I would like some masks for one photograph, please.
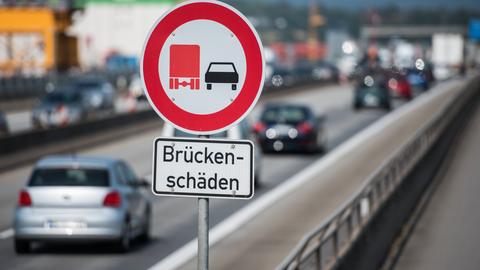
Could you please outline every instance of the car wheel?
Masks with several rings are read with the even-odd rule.
[[[17,254],[22,254],[29,253],[30,251],[30,241],[26,240],[15,239],[14,241],[14,245],[15,251]]]
[[[385,104],[384,108],[388,111],[391,111],[392,109],[392,107],[390,103],[386,103],[388,104]]]
[[[207,86],[207,90],[211,90],[212,88],[212,84],[208,83]]]
[[[237,89],[237,85],[236,84],[232,84],[231,88],[232,90],[236,90]]]
[[[150,238],[151,219],[151,212],[150,207],[147,211],[146,216],[146,220],[142,230],[142,232],[139,237],[139,241],[140,240],[144,242],[147,242]]]
[[[124,227],[124,231],[121,237],[116,244],[117,251],[121,253],[123,253],[128,252],[131,246],[131,226],[129,221],[125,221]]]

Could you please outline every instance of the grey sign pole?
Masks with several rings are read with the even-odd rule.
[[[209,198],[198,198],[198,247],[197,270],[208,270],[209,260]],[[200,135],[199,138],[209,138],[209,135]]]
[[[199,198],[198,201],[198,255],[197,270],[208,270],[209,258],[209,198]]]

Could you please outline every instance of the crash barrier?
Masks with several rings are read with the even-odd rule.
[[[48,83],[54,82],[59,83],[65,83],[75,78],[75,77],[92,75],[104,78],[116,86],[117,82],[120,77],[124,78],[127,85],[133,73],[132,71],[126,71],[124,72],[95,72],[76,74],[49,74],[38,77],[15,76],[6,78],[0,78],[0,100],[3,101],[20,100],[36,98],[43,96],[46,92]]]
[[[51,82],[61,83],[65,83],[77,77],[92,75],[107,79],[113,85],[117,86],[120,77],[125,80],[124,83],[129,84],[132,77],[135,73],[134,71],[122,71],[116,72],[96,71],[92,72],[75,74],[50,74],[38,77],[32,77],[16,76],[5,78],[0,78],[0,101],[21,100],[42,97],[46,92],[47,84]],[[265,84],[265,92],[274,92],[301,86],[307,86],[319,83],[337,82],[335,77],[330,80],[321,80],[310,78],[302,78],[300,79],[292,80],[287,84],[285,83],[279,86],[274,86],[270,84]]]
[[[129,113],[115,115],[98,120],[93,120],[71,125],[69,126],[52,128],[47,130],[35,130],[0,138],[0,156],[6,156],[12,153],[28,149],[34,147],[56,144],[68,141],[76,138],[95,135],[97,133],[111,131],[117,129],[125,129],[131,126],[137,125],[146,121],[147,120],[154,120],[159,121],[154,111],[150,110],[146,110],[128,114]]]
[[[345,260],[355,245],[391,198],[415,165],[421,160],[437,141],[437,140],[456,119],[461,113],[467,111],[469,102],[475,101],[478,94],[480,82],[480,76],[476,76],[470,80],[462,90],[458,92],[448,104],[439,111],[401,147],[388,158],[371,175],[362,187],[319,226],[305,236],[277,268],[282,270],[325,269],[361,269],[376,269],[371,267],[363,267],[357,263],[349,262]],[[355,251],[361,250],[365,245],[377,245],[371,238],[363,242],[363,247],[357,247]]]

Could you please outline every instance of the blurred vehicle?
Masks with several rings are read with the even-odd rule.
[[[427,78],[427,75],[421,70],[419,70],[415,68],[410,68],[405,70],[407,78],[407,79],[414,91],[415,90],[419,90],[424,91],[428,90],[430,86],[430,82]]]
[[[294,65],[293,72],[295,78],[295,82],[298,83],[303,83],[311,81],[313,78],[314,65],[309,61],[305,60],[300,60],[302,61],[299,61]]]
[[[94,158],[70,156],[49,156],[38,161],[27,184],[19,193],[18,204],[14,213],[15,249],[16,253],[25,253],[31,251],[31,242],[68,241],[109,241],[114,243],[119,251],[128,251],[132,238],[139,237],[148,240],[151,215],[151,206],[144,188],[150,185],[146,181],[137,177],[129,166],[121,160],[106,158]]]
[[[291,104],[267,104],[264,109],[258,121],[253,127],[253,131],[261,147],[264,152],[296,151],[320,152],[325,150],[326,142],[326,135],[323,128],[323,117],[317,118],[309,107],[303,105]]]
[[[254,144],[254,168],[255,186],[261,186],[262,157],[262,153],[257,145],[251,132],[251,127],[249,124],[247,119],[245,119],[241,121],[240,120],[239,124],[231,128],[226,131],[221,132],[210,135],[210,138],[223,138],[231,140],[251,140]],[[162,136],[165,137],[178,137],[195,138],[198,136],[176,129],[171,125],[165,124],[163,129]]]
[[[106,57],[106,68],[108,71],[115,72],[129,72],[138,70],[138,61],[136,57],[130,56],[121,55],[116,53],[114,53]]]
[[[321,61],[313,65],[312,76],[315,80],[325,81],[338,82],[340,78],[340,73],[337,67],[334,65],[326,61]]]
[[[396,98],[402,98],[407,100],[411,100],[413,96],[411,86],[408,80],[406,75],[397,71],[388,70],[386,75],[387,77],[387,85],[391,95]]]
[[[353,104],[353,108],[356,110],[365,107],[370,107],[383,108],[390,111],[392,107],[390,95],[386,79],[383,75],[373,75],[366,75],[356,83],[354,90]]]
[[[74,83],[75,90],[80,92],[90,108],[92,112],[106,112],[110,113],[114,111],[115,103],[115,94],[112,85],[106,80],[99,78],[92,78],[86,77],[77,79]]]
[[[358,59],[354,56],[350,55],[345,55],[337,60],[336,65],[341,75],[345,77],[350,78],[355,75],[354,74],[355,70],[358,63]]]
[[[140,77],[138,74],[133,76],[130,83],[128,89],[130,95],[138,100],[145,100],[146,98],[145,93],[144,95],[143,85]]]
[[[405,71],[408,80],[414,91],[424,91],[428,90],[435,79],[433,73],[433,69],[431,64],[427,62],[420,58],[415,60],[415,67],[405,69]]]
[[[464,61],[464,53],[465,41],[463,35],[460,33],[436,33],[432,35],[432,45],[431,60],[434,66],[433,73],[437,79],[441,80],[445,80],[450,78],[454,76],[459,73],[459,69],[462,65]]]
[[[32,123],[35,128],[45,128],[62,126],[83,121],[87,119],[89,111],[89,107],[84,100],[83,96],[72,88],[66,88],[64,87],[47,94],[32,110]]]
[[[7,120],[5,115],[1,110],[0,112],[0,136],[3,136],[8,135],[9,131]]]
[[[267,65],[268,74],[267,75],[265,81],[265,87],[270,88],[277,88],[287,86],[287,87],[292,86],[295,82],[294,74],[293,74],[291,70],[290,70],[285,67],[278,65]]]

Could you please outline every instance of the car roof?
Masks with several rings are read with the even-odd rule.
[[[36,166],[37,168],[48,167],[74,167],[72,166],[79,167],[86,167],[105,168],[109,167],[120,160],[117,159],[101,157],[94,157],[71,155],[55,155],[53,156],[48,156],[44,157],[37,162]]]

